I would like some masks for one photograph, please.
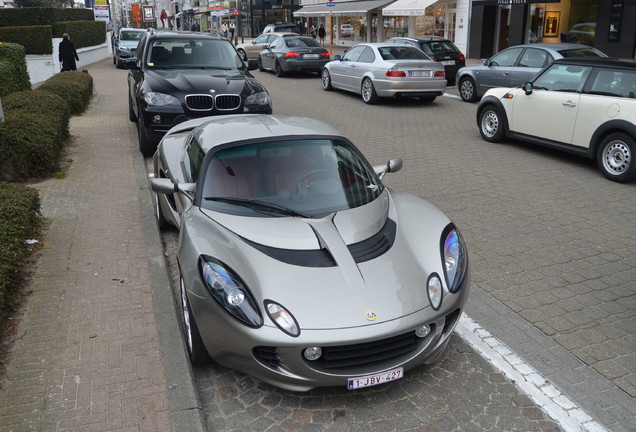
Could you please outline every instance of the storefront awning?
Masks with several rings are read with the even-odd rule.
[[[425,8],[437,2],[437,0],[398,0],[384,8],[382,12],[383,16],[425,16]]]
[[[294,12],[294,16],[323,16],[331,14],[335,16],[363,16],[370,12],[374,12],[379,10],[396,0],[366,0],[364,1],[354,1],[348,2],[340,1],[336,1],[336,5],[332,7],[326,6],[326,4],[314,5],[305,6]]]

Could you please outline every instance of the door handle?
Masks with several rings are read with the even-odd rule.
[[[576,103],[571,102],[573,101],[568,101],[563,103],[564,106],[575,107],[576,105]]]

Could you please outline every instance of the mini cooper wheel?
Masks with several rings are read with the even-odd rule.
[[[610,180],[618,182],[626,182],[636,178],[636,164],[634,160],[636,149],[636,142],[630,135],[620,132],[609,134],[602,142],[598,148],[597,161],[598,167],[605,177]]]
[[[487,105],[480,111],[479,118],[479,128],[482,138],[490,142],[499,142],[503,140],[504,136],[504,131],[503,120],[499,109],[493,105]]]
[[[478,99],[476,92],[476,87],[475,83],[473,79],[469,77],[461,78],[459,85],[459,89],[460,95],[463,101],[472,103]]]
[[[277,60],[275,63],[275,68],[274,66],[276,76],[279,77],[285,76],[283,75],[285,74],[283,71],[279,62]]]
[[[204,345],[194,317],[192,314],[187,296],[184,282],[182,277],[180,277],[180,287],[182,310],[182,314],[184,329],[184,333],[186,341],[186,345],[191,363],[195,366],[201,366],[210,363],[210,357]]]
[[[328,70],[327,69],[323,69],[321,74],[322,86],[323,90],[327,91],[331,91],[333,88],[331,82],[330,74]]]
[[[374,104],[378,102],[378,97],[372,82],[369,78],[365,78],[362,83],[361,89],[361,93],[363,101],[368,104]]]

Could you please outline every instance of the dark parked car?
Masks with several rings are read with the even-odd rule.
[[[520,85],[534,78],[542,69],[558,59],[565,58],[592,58],[607,57],[604,53],[594,48],[585,45],[568,43],[535,43],[514,46],[503,50],[481,63],[461,68],[457,74],[457,85],[461,98],[467,102],[475,102],[486,93],[489,89],[499,87],[512,87]]]
[[[139,42],[147,31],[145,29],[127,28],[121,28],[112,38],[113,62],[117,68],[123,67],[123,60],[131,57],[135,57],[137,46]]]
[[[412,45],[424,51],[431,60],[442,63],[444,66],[446,78],[449,84],[454,83],[457,72],[460,68],[465,66],[465,55],[449,40],[441,37],[433,36],[424,36],[420,37],[393,37],[386,42]]]
[[[324,65],[330,61],[330,56],[328,50],[323,47],[314,39],[310,37],[297,35],[286,35],[278,38],[273,41],[259,54],[258,65],[260,71],[270,70],[275,72],[279,77],[289,72],[299,71],[320,73]]]
[[[249,71],[257,68],[257,62],[252,60],[246,65],[230,41],[217,35],[195,32],[160,32],[148,31],[139,43],[138,56],[124,63],[131,70],[128,76],[129,100],[129,119],[137,123],[140,151],[148,156],[154,152],[160,140],[167,131],[177,124],[193,118],[222,114],[257,113],[272,114],[271,98],[262,84],[251,75]]]

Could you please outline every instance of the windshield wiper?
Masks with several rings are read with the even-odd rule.
[[[257,208],[264,209],[287,215],[308,218],[312,216],[289,208],[284,206],[269,202],[251,199],[231,197],[219,197],[211,196],[209,197],[204,197],[204,200],[220,202],[243,206],[257,210]]]

